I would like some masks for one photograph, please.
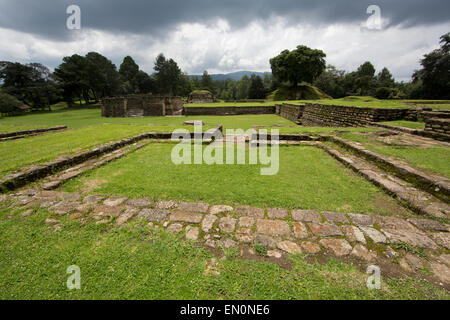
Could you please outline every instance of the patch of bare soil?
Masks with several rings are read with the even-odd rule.
[[[402,206],[394,199],[388,198],[390,197],[384,194],[376,194],[374,200],[375,207],[380,209],[383,211],[387,211],[391,213],[395,216],[404,217],[411,216],[411,211]],[[378,212],[377,214],[382,214],[382,212]]]
[[[107,180],[103,179],[90,179],[84,183],[84,187],[83,191],[86,193],[88,193],[98,188],[103,184],[108,182]]]

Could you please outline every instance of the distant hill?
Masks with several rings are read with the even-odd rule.
[[[263,72],[243,71],[239,71],[237,72],[230,73],[224,74],[210,74],[211,77],[213,81],[220,80],[232,79],[236,81],[240,80],[245,74],[249,77],[253,74],[255,74],[263,78],[265,74],[271,75],[271,72]],[[191,78],[196,77],[200,78],[203,76],[201,75],[190,75]]]

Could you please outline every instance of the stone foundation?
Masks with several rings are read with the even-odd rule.
[[[449,131],[450,123],[450,118],[430,118],[426,120],[425,132],[426,131],[441,134],[447,135],[450,139],[450,129]]]
[[[363,126],[370,122],[376,122],[400,120],[404,118],[408,110],[409,109],[390,109],[368,108],[353,107],[332,105],[311,104],[307,103],[304,108],[302,119],[302,125],[309,126],[341,127],[352,127]]]
[[[156,116],[177,115],[181,115],[183,112],[183,103],[180,97],[156,96],[149,94],[145,94],[143,95],[131,95],[120,97],[104,98],[102,102],[102,116],[107,117],[137,117]]]
[[[294,122],[301,122],[302,117],[303,115],[304,107],[305,106],[301,105],[282,104],[277,106],[277,114],[284,118]]]
[[[186,116],[191,116],[191,115],[195,116],[202,115],[216,115],[220,116],[231,115],[259,114],[275,114],[275,106],[250,106],[246,107],[185,107],[184,110]]]

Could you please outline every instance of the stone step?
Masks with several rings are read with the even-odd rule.
[[[359,144],[334,136],[322,135],[323,140],[330,141],[339,145],[357,154],[362,156],[376,165],[381,168],[388,167],[395,175],[403,180],[406,180],[414,184],[416,188],[421,189],[426,192],[430,193],[444,201],[448,202],[450,198],[450,181],[448,178],[435,174],[426,173],[416,168],[412,167],[404,161],[381,155],[366,149]]]

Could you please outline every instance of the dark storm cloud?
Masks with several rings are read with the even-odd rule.
[[[67,31],[65,25],[67,5],[78,4],[82,11],[82,27],[106,31],[153,35],[160,38],[170,31],[172,27],[184,22],[192,22],[207,23],[212,22],[219,17],[227,20],[233,28],[239,28],[255,20],[263,21],[273,16],[283,16],[289,24],[303,22],[320,25],[338,22],[362,22],[367,18],[366,9],[371,4],[380,5],[382,12],[382,16],[391,19],[391,25],[401,24],[406,26],[435,24],[449,21],[450,0],[382,0],[378,1],[372,0],[272,0],[163,0],[157,1],[129,0],[0,0],[0,27],[7,28],[38,35],[45,38],[64,40],[70,40],[69,36],[74,34]]]

